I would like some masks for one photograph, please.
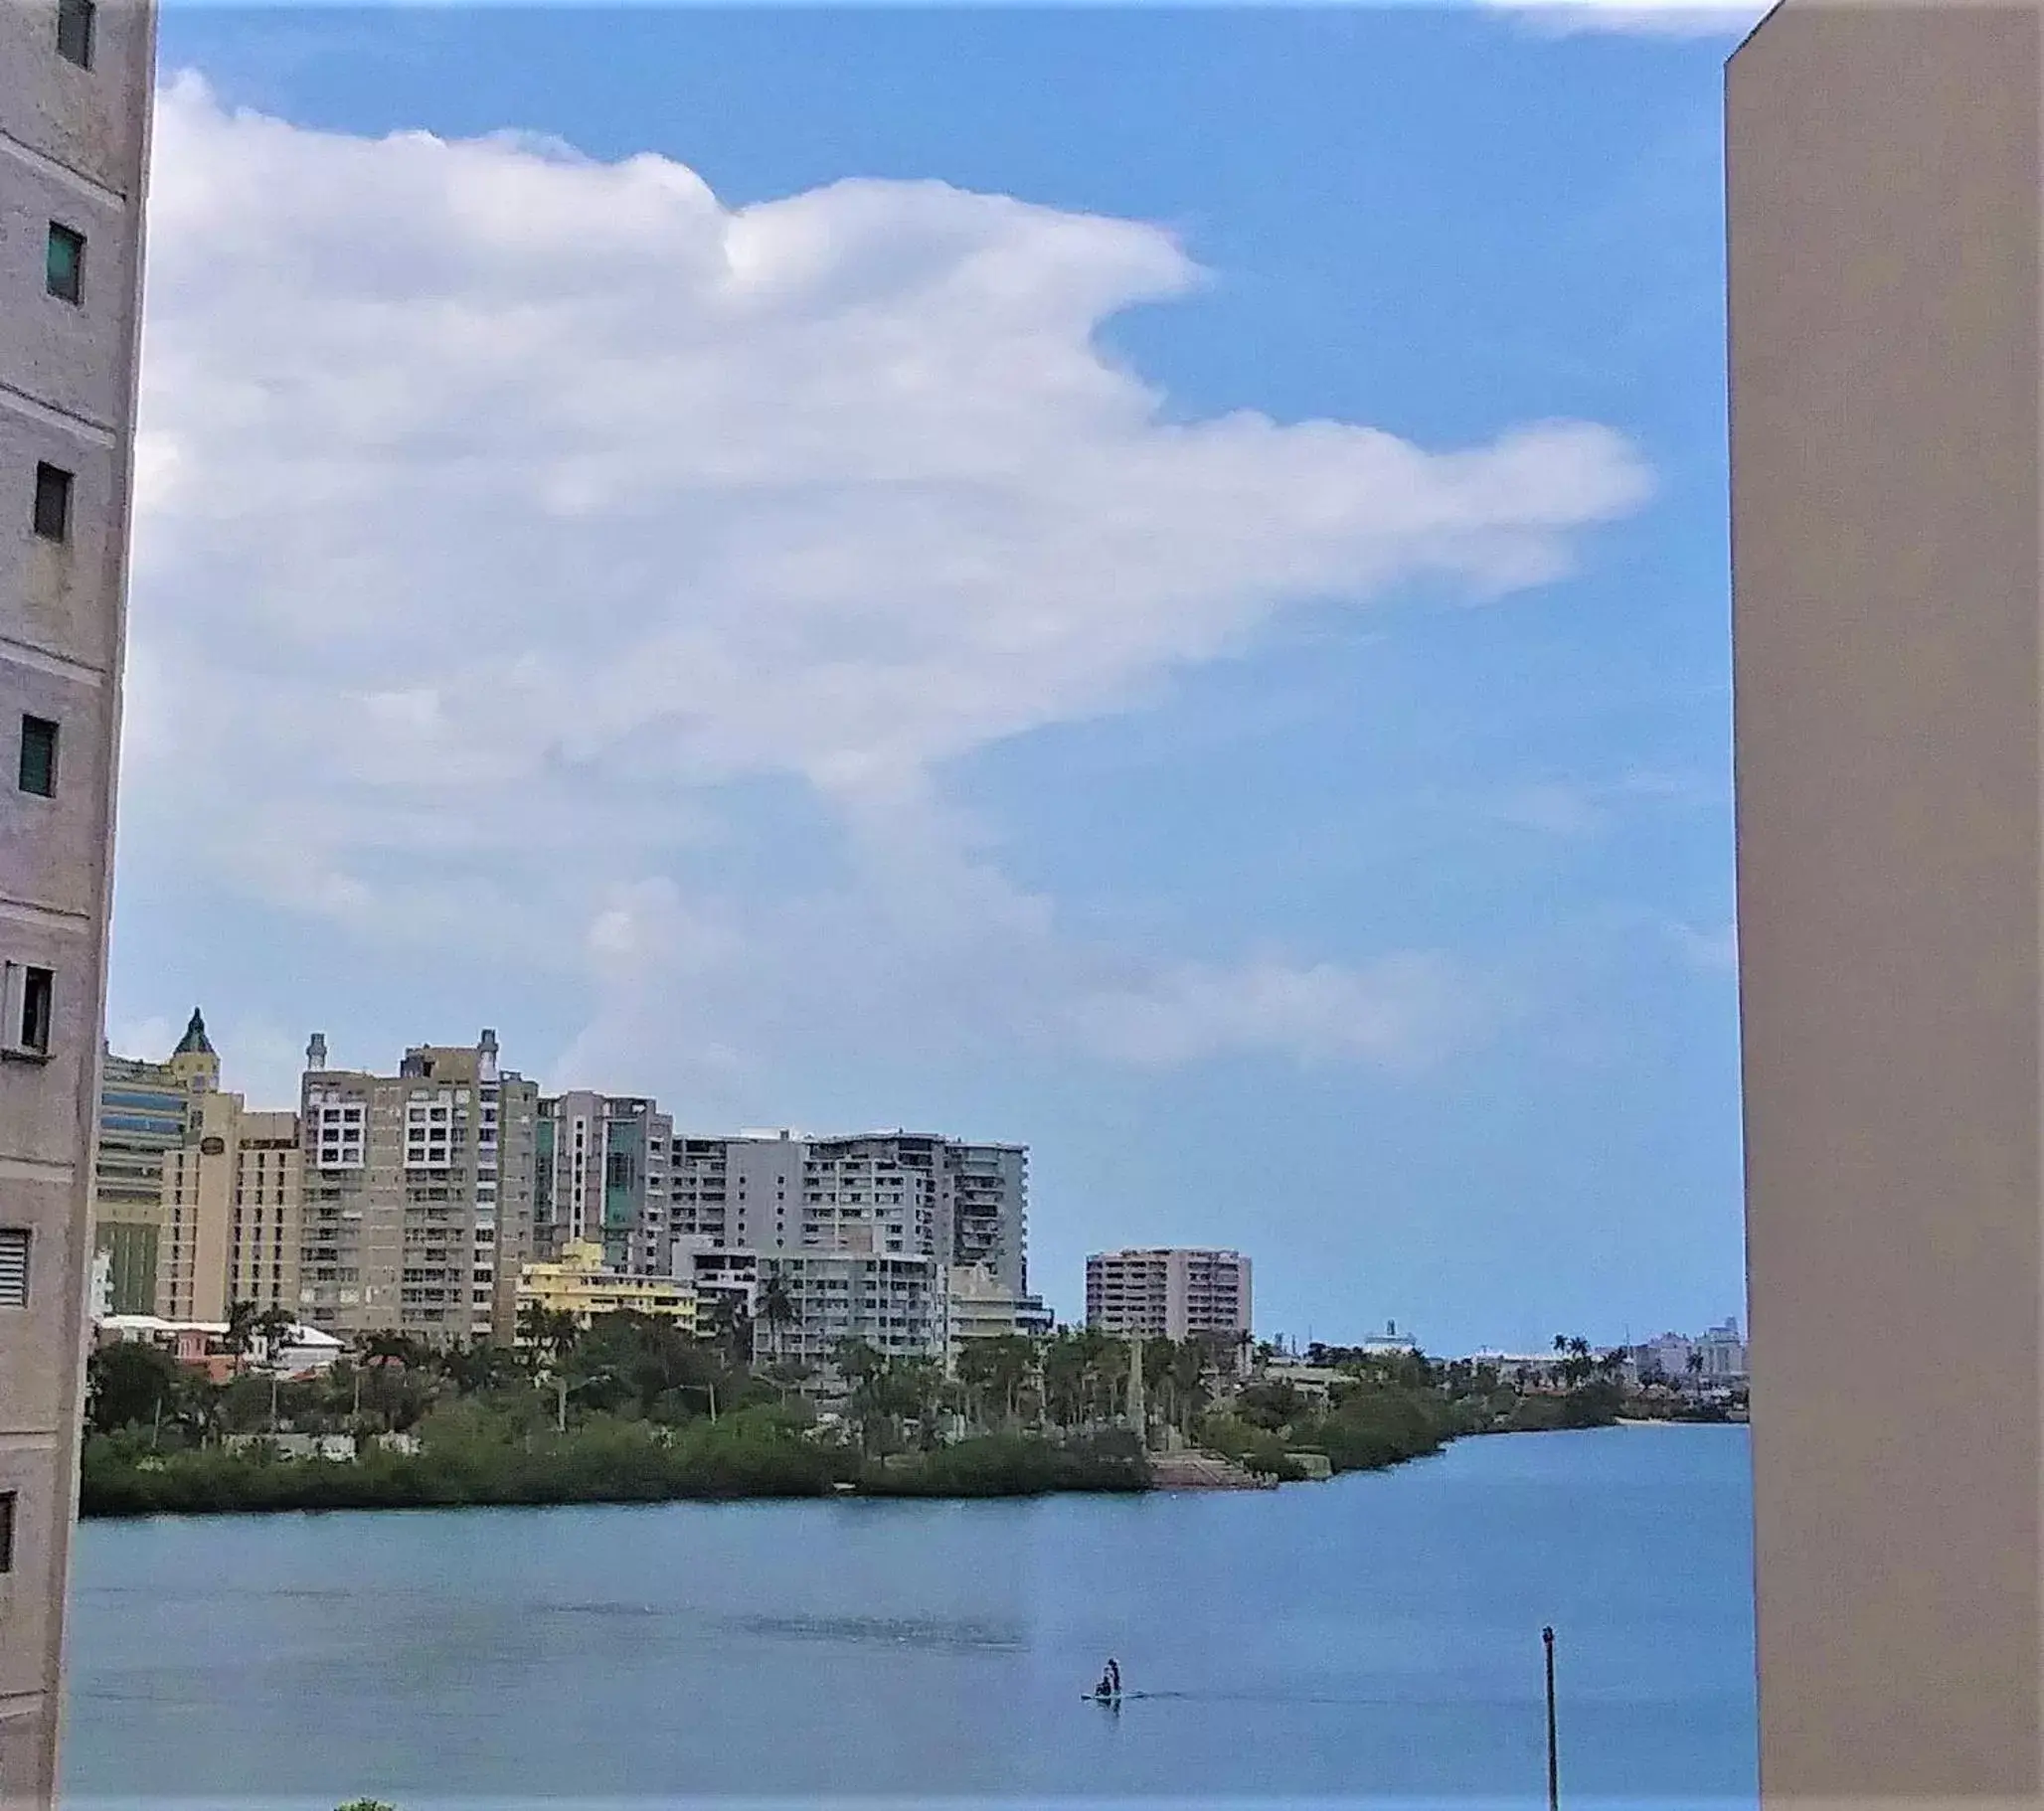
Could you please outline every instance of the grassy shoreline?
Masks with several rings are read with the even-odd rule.
[[[1154,1487],[1149,1462],[1125,1432],[1055,1441],[1037,1433],[983,1434],[932,1449],[872,1457],[847,1442],[820,1438],[775,1414],[756,1412],[674,1428],[609,1418],[512,1443],[472,1431],[439,1434],[415,1453],[372,1448],[354,1459],[283,1458],[258,1447],[238,1452],[205,1445],[157,1454],[138,1435],[93,1437],[82,1456],[80,1515],[96,1521],[179,1515],[814,1499],[839,1497],[962,1500],[1072,1494],[1139,1494]],[[1280,1482],[1308,1476],[1298,1453],[1321,1454],[1335,1475],[1388,1469],[1439,1452],[1456,1438],[1612,1424],[1618,1404],[1587,1392],[1564,1398],[1518,1398],[1507,1407],[1388,1388],[1349,1399],[1339,1408],[1270,1428],[1237,1414],[1211,1416],[1201,1429],[1202,1444]]]
[[[984,1436],[933,1451],[873,1460],[848,1447],[751,1427],[686,1429],[676,1436],[635,1423],[616,1423],[521,1446],[454,1444],[413,1453],[372,1450],[355,1459],[281,1458],[257,1449],[236,1452],[205,1446],[156,1456],[127,1442],[89,1441],[82,1465],[80,1515],[105,1521],[168,1514],[263,1514],[307,1511],[558,1506],[572,1504],[813,1499],[848,1494],[876,1497],[1017,1497],[1061,1493],[1128,1494],[1149,1488],[1149,1470],[1132,1445],[1068,1445],[1026,1436]]]

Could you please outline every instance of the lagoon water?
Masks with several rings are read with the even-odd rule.
[[[996,1503],[824,1502],[202,1519],[86,1525],[77,1557],[66,1770],[66,1811],[321,1811],[368,1792],[410,1811],[582,1811],[745,1803],[1440,1805],[1545,1803],[1540,1627],[1558,1627],[1563,1802],[1636,1806],[1751,1806],[1756,1797],[1749,1460],[1744,1428],[1648,1427],[1469,1440],[1398,1471],[1277,1491]],[[1134,1697],[1115,1713],[1081,1700],[1110,1653]]]

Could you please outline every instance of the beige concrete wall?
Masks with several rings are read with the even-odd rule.
[[[0,1060],[0,1224],[31,1235],[29,1306],[0,1309],[0,1490],[18,1497],[14,1565],[0,1582],[0,1811],[49,1806],[55,1796],[64,1604],[73,1514],[90,1246],[91,1149],[96,1120],[129,505],[143,187],[154,50],[153,10],[132,0],[101,0],[93,66],[81,70],[56,54],[56,0],[9,0],[0,6],[0,957],[55,971],[55,1016],[48,1061]],[[14,764],[24,711],[60,724],[57,796],[43,799],[17,790]],[[78,307],[45,294],[44,251],[52,220],[86,235],[84,300]],[[38,460],[76,473],[70,537],[60,545],[32,534],[30,504]]]
[[[1732,61],[1728,87],[1738,833],[1764,1797],[1771,1803],[2037,1802],[2041,1788],[2040,1300],[2044,1301],[2041,916],[2039,318],[2041,27],[2035,6],[1846,7],[1788,0]]]

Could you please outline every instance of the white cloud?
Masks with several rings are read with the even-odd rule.
[[[1742,37],[1755,28],[1770,9],[1771,0],[1733,0],[1729,3],[1698,4],[1696,0],[1484,0],[1485,4],[1512,11],[1540,29],[1560,33],[1620,32],[1669,37]]]
[[[160,95],[152,208],[124,826],[144,822],[241,891],[375,936],[495,939],[508,960],[581,970],[600,1008],[572,1058],[622,1065],[683,1041],[742,1067],[775,963],[802,976],[836,964],[818,927],[858,925],[865,973],[1013,958],[1062,1000],[1011,1001],[1134,1056],[1248,1047],[1391,1060],[1424,1013],[1406,969],[1153,967],[1131,992],[1089,1007],[1096,953],[1062,951],[1051,904],[1012,891],[940,810],[945,763],[1010,736],[1130,706],[1178,670],[1243,646],[1294,605],[1364,602],[1420,575],[1492,595],[1566,573],[1579,530],[1637,507],[1648,476],[1618,434],[1582,422],[1523,425],[1482,446],[1431,451],[1352,422],[1166,418],[1159,396],[1100,351],[1094,331],[1119,309],[1193,293],[1203,274],[1164,230],[918,182],[855,181],[733,211],[686,168],[652,155],[604,164],[531,137],[355,139],[226,108],[189,74]],[[805,881],[816,865],[793,851],[766,894],[717,880],[720,785],[790,779],[827,803],[854,852],[845,892]],[[892,883],[906,838],[941,908]]]
[[[1565,838],[1587,837],[1604,828],[1610,819],[1593,788],[1561,782],[1535,782],[1512,788],[1494,803],[1493,816],[1513,826]]]
[[[1669,931],[1683,959],[1697,968],[1714,973],[1736,973],[1738,964],[1736,925],[1729,922],[1720,926],[1700,927],[1684,923],[1671,924]]]
[[[114,1054],[162,1062],[169,1057],[182,1033],[183,1027],[166,1016],[158,1015],[111,1024],[108,1029],[108,1047]]]
[[[1492,1009],[1470,976],[1439,955],[1401,954],[1360,970],[1328,964],[1302,965],[1268,956],[1231,969],[1189,963],[1166,968],[1135,989],[1092,994],[1076,1007],[1077,1021],[1091,1044],[1106,1054],[1140,1064],[1173,1065],[1235,1051],[1286,1054],[1307,1062],[1357,1058],[1394,1070],[1425,1067],[1483,1029]]]
[[[1484,803],[1487,815],[1515,827],[1570,840],[1594,836],[1612,827],[1623,813],[1646,806],[1693,809],[1720,803],[1723,794],[1692,775],[1641,769],[1599,780],[1536,780],[1512,785]]]

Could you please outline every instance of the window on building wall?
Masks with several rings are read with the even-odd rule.
[[[29,1300],[29,1281],[30,1235],[27,1229],[0,1228],[0,1308],[27,1308]]]
[[[41,539],[62,543],[70,539],[75,473],[47,462],[36,464],[32,520],[34,532]]]
[[[18,771],[18,783],[21,791],[43,797],[55,797],[59,728],[55,722],[30,715],[22,717]]]
[[[60,56],[81,68],[89,69],[92,64],[94,47],[95,7],[93,0],[58,0],[57,17],[57,48]]]
[[[83,270],[86,241],[83,234],[58,222],[51,222],[48,231],[46,262],[46,288],[50,295],[74,304],[81,304],[83,299]]]
[[[54,1003],[54,970],[10,962],[4,966],[4,999],[0,999],[0,1048],[15,1058],[41,1059],[49,1055]]]
[[[18,1497],[16,1492],[0,1492],[0,1575],[13,1571]]]

